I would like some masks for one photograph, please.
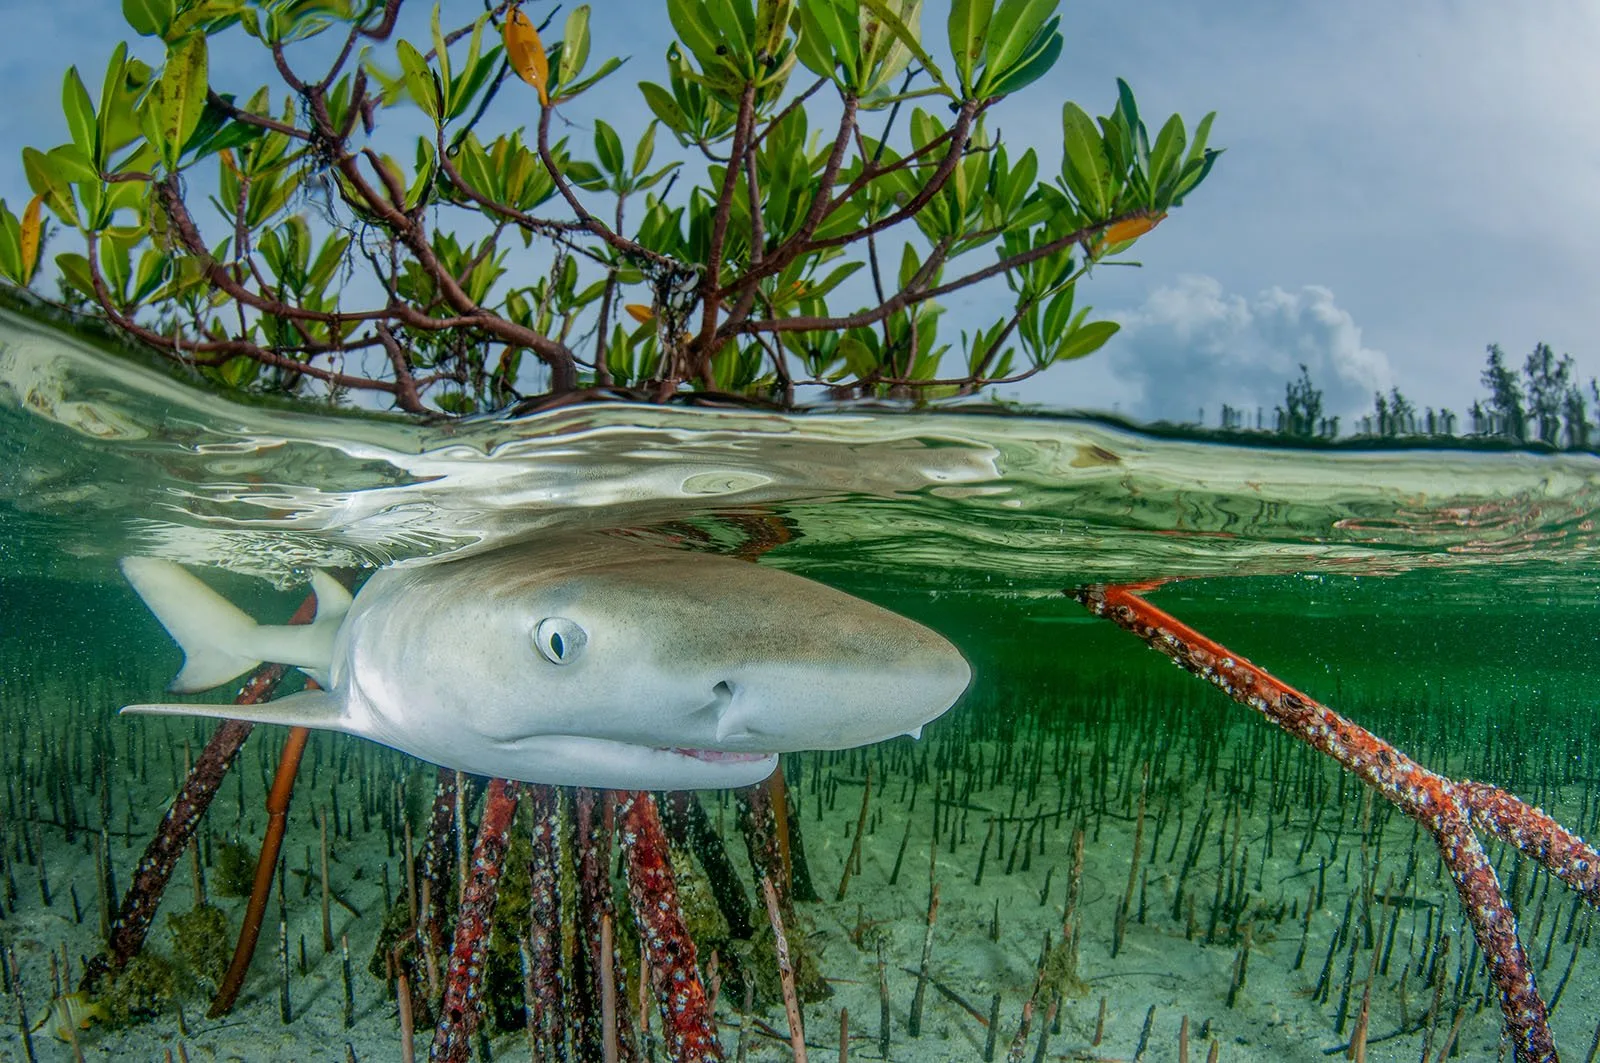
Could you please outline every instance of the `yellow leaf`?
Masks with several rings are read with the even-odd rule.
[[[518,76],[537,90],[541,104],[548,106],[548,58],[535,28],[528,16],[518,7],[513,7],[506,18],[503,34],[508,61]]]
[[[1098,255],[1108,247],[1135,240],[1152,230],[1166,217],[1165,211],[1151,216],[1126,219],[1114,223],[1106,228],[1096,243],[1094,253]]]
[[[624,310],[639,323],[647,323],[655,317],[652,307],[642,304],[625,304]]]
[[[20,222],[20,243],[22,275],[24,284],[30,283],[39,259],[42,230],[41,208],[43,198],[42,194],[33,197],[26,206]]]
[[[230,170],[235,176],[239,176],[239,170],[233,153],[231,149],[225,148],[219,153],[219,157],[222,164]]]

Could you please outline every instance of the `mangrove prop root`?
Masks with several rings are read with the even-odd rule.
[[[790,820],[786,783],[781,762],[766,781],[775,837],[782,868],[782,892],[786,895],[792,894],[794,881],[792,856],[790,842]]]
[[[1496,874],[1472,828],[1475,821],[1540,861],[1572,860],[1568,875],[1551,866],[1565,880],[1582,879],[1583,863],[1592,864],[1593,851],[1568,834],[1557,840],[1546,816],[1498,790],[1489,795],[1469,784],[1461,784],[1426,769],[1376,736],[1291,687],[1120,586],[1095,586],[1068,592],[1091,611],[1132,632],[1189,672],[1205,679],[1296,738],[1341,764],[1432,835],[1448,868],[1495,985],[1517,1063],[1555,1063],[1558,1057],[1529,962],[1518,938],[1515,916],[1504,900]],[[1555,843],[1565,840],[1582,847],[1589,855],[1577,856]]]
[[[669,861],[669,848],[653,797],[643,791],[620,794],[617,810],[625,859],[631,908],[648,961],[643,977],[649,978],[663,1022],[663,1033],[670,1059],[687,1063],[724,1059],[707,997],[698,969],[696,948],[684,922]]]
[[[767,782],[735,790],[741,827],[751,865],[757,879],[766,878],[773,882],[786,921],[793,922],[792,900],[783,852],[784,847],[772,802],[772,793]]]
[[[602,915],[616,925],[610,875],[613,809],[608,792],[586,788],[572,790],[578,899],[577,910],[578,947],[575,952],[570,1004],[577,1058],[587,1060],[602,1058],[604,1039],[601,1020],[601,963],[611,964],[613,984],[620,998],[626,999],[625,969],[615,946],[609,954],[603,947]],[[632,1063],[635,1044],[629,1008],[618,1008],[616,1041],[622,1063]]]
[[[564,1043],[564,988],[561,976],[562,953],[560,880],[562,863],[558,790],[551,786],[535,785],[526,787],[532,828],[532,857],[529,869],[530,885],[528,956],[532,1034],[536,1059],[553,1060],[560,1056]]]
[[[785,836],[788,855],[786,869],[789,878],[790,892],[793,900],[805,902],[820,902],[822,898],[813,883],[805,853],[802,820],[796,800],[784,781],[773,787],[773,799],[782,798],[781,806],[785,813],[781,826]],[[784,767],[781,763],[773,776],[783,776]]]
[[[444,998],[429,1057],[432,1063],[465,1063],[471,1055],[471,1039],[482,1014],[480,988],[488,958],[489,936],[493,923],[495,902],[517,803],[518,783],[496,778],[490,781],[472,854],[467,881],[458,912]]]
[[[258,858],[251,892],[232,959],[208,1012],[208,1018],[219,1018],[231,1010],[238,996],[257,944],[286,827],[287,817],[296,776],[310,733],[306,727],[291,727],[285,739],[276,772],[267,799],[267,824]]]
[[[728,923],[731,936],[741,939],[749,938],[754,932],[751,909],[738,873],[698,797],[691,791],[673,791],[665,794],[665,803],[658,809],[669,837],[674,844],[692,851],[704,870],[718,907]]]
[[[1600,907],[1600,851],[1560,825],[1540,809],[1531,807],[1499,787],[1472,781],[1457,782],[1457,795],[1466,806],[1474,826],[1513,846],[1542,865],[1582,896],[1590,906]]]
[[[443,929],[437,916],[437,908],[448,895],[456,849],[456,831],[465,827],[456,823],[456,809],[458,801],[458,775],[454,770],[441,767],[437,771],[434,797],[419,863],[420,884],[426,882],[429,905],[420,912],[420,925],[416,928],[421,946],[423,935],[427,937],[433,949],[442,949],[444,945]]]
[[[194,763],[143,854],[111,926],[105,950],[86,962],[80,988],[91,992],[106,974],[122,969],[141,950],[167,884],[178,863],[252,727],[250,723],[229,720],[219,725]],[[281,665],[269,664],[258,667],[241,687],[233,702],[238,705],[253,705],[267,700],[287,669]],[[307,595],[290,620],[291,624],[308,624],[315,615],[315,595]]]

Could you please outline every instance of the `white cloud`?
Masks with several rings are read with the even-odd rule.
[[[1128,411],[1139,417],[1190,420],[1204,407],[1207,423],[1214,423],[1223,402],[1252,413],[1258,405],[1268,413],[1283,402],[1285,386],[1305,364],[1314,383],[1322,389],[1325,412],[1348,416],[1370,407],[1374,390],[1388,390],[1394,377],[1386,354],[1363,344],[1361,329],[1325,286],[1308,285],[1293,291],[1274,286],[1249,298],[1226,292],[1218,279],[1203,275],[1184,275],[1173,284],[1156,289],[1136,311],[1107,315],[1121,321],[1124,329],[1102,354],[1113,377],[1128,389]]]

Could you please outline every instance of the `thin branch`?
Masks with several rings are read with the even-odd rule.
[[[188,342],[162,334],[140,324],[126,315],[114,304],[98,265],[97,234],[89,233],[87,258],[91,282],[96,300],[108,320],[119,329],[159,350],[168,350],[181,360],[195,365],[217,366],[233,357],[244,356],[269,366],[304,374],[338,387],[395,392],[395,385],[384,381],[345,374],[321,368],[260,347],[246,340],[223,340]],[[370,346],[377,341],[364,341],[351,344],[310,344],[298,349],[309,355],[360,349]]]
[[[305,96],[307,92],[307,86],[295,73],[289,65],[281,41],[275,40],[270,43],[270,48],[276,68],[288,87],[298,95]]]
[[[567,233],[590,231],[589,227],[581,222],[566,222],[537,218],[509,205],[493,199],[478,190],[463,178],[446,153],[439,153],[439,163],[441,170],[454,186],[475,204],[500,216],[537,235],[554,238]]]
[[[758,267],[754,265],[728,288],[747,288],[764,277],[776,274],[801,255],[815,249],[811,239],[820,224],[843,201],[830,196],[837,178],[855,126],[857,102],[853,96],[846,95],[838,133],[817,185],[816,191],[799,229],[779,245]],[[731,295],[731,291],[717,291],[714,297],[719,299]]]
[[[400,408],[410,413],[425,413],[426,409],[421,402],[418,388],[410,367],[410,361],[387,325],[380,322],[375,327],[376,334],[389,357],[396,376],[395,399]]]
[[[357,25],[352,26],[338,54],[324,77],[314,88],[324,92],[331,87],[353,50],[356,41],[362,37],[383,43],[394,30],[403,0],[385,0],[382,18],[378,24],[370,29]]]
[[[760,132],[752,138],[751,152],[758,150],[764,141],[766,136],[803,103],[828,83],[830,79],[820,76],[811,86],[790,102],[766,123]]]
[[[711,353],[710,344],[714,337],[720,304],[716,297],[725,243],[735,191],[752,133],[756,87],[754,82],[747,82],[741,95],[733,139],[713,220],[706,265],[700,280],[700,296],[702,304],[702,319],[699,333],[693,344],[697,358],[696,374],[707,387],[711,384],[709,369]]]
[[[931,177],[915,195],[894,214],[850,233],[823,239],[812,244],[810,249],[842,246],[894,226],[917,215],[942,189],[963,155],[975,117],[981,107],[978,101],[968,100],[963,103],[950,133],[949,148]]]
[[[312,140],[310,133],[295,126],[235,106],[220,96],[213,90],[207,89],[207,103],[220,110],[229,118],[235,121],[304,141]]]
[[[739,333],[838,330],[871,325],[903,308],[965,288],[990,278],[1016,269],[1098,235],[1107,228],[1122,221],[1151,217],[1154,212],[1147,208],[1140,208],[1074,231],[1058,239],[1004,259],[945,284],[919,290],[913,281],[877,308],[839,317],[802,316],[730,323],[724,328]]]
[[[678,267],[678,263],[670,257],[651,250],[613,231],[584,207],[552,156],[548,142],[550,120],[554,109],[549,106],[542,106],[537,131],[537,152],[558,191],[577,217],[579,224],[617,251],[632,258],[641,259],[662,267]]]

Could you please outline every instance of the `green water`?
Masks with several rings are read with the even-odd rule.
[[[0,758],[6,781],[0,835],[0,951],[14,949],[32,1021],[50,1001],[53,963],[75,974],[100,945],[96,841],[103,826],[113,903],[211,723],[115,718],[118,705],[158,697],[180,655],[115,571],[116,558],[135,552],[211,568],[205,578],[261,620],[282,621],[300,600],[308,567],[361,571],[582,527],[731,553],[775,525],[785,538],[759,558],[881,603],[942,631],[973,661],[975,688],[920,741],[785,759],[817,901],[799,905],[829,996],[804,1008],[813,1058],[836,1058],[841,1007],[849,1010],[851,1059],[880,1058],[879,939],[890,1008],[890,1060],[981,1059],[985,1026],[941,991],[928,990],[918,1038],[908,1032],[931,878],[941,889],[929,975],[984,1015],[1000,995],[999,1059],[1014,1036],[1045,937],[1063,926],[1075,829],[1085,833],[1078,981],[1063,999],[1043,1058],[1174,1060],[1185,1016],[1196,1061],[1216,1042],[1223,1060],[1341,1058],[1370,980],[1369,1059],[1413,1060],[1456,1028],[1458,1059],[1496,1059],[1499,1016],[1456,900],[1427,842],[1354,782],[1060,593],[1078,584],[1172,577],[1153,602],[1385,736],[1434,769],[1504,785],[1590,836],[1600,827],[1600,555],[1600,463],[1592,456],[1442,450],[1283,449],[1149,435],[1113,421],[969,410],[917,413],[846,408],[785,417],[762,412],[595,406],[528,418],[432,425],[226,401],[176,372],[13,308],[0,308]],[[241,1058],[398,1058],[396,1009],[382,981],[365,974],[389,892],[404,879],[389,806],[427,804],[432,768],[353,738],[317,735],[303,769],[287,840],[290,1023],[280,1021],[276,899],[238,1010],[223,1021],[202,1019],[210,993],[196,977],[140,1025],[81,1033],[88,1058]],[[1584,1059],[1600,1018],[1600,920],[1536,866],[1489,842],[1544,993],[1565,1059]],[[225,841],[258,842],[281,732],[255,734],[201,829],[208,877]],[[323,955],[317,878],[318,812],[342,805],[332,831],[335,936],[346,935],[356,971],[352,1025],[344,1025],[338,951]],[[744,1029],[750,1059],[790,1059],[781,1004],[758,997]],[[835,903],[869,768],[874,786],[857,874]],[[1132,911],[1116,942],[1145,771],[1147,813]],[[184,862],[148,946],[172,955],[165,917],[194,901]],[[13,993],[0,1006],[0,1060],[24,1059]],[[741,862],[733,807],[724,794],[702,799]],[[725,989],[718,1015],[732,1057],[743,1001]],[[526,1058],[521,1033],[496,1033],[495,1058]],[[71,1049],[39,1030],[39,1059],[72,1059]],[[1248,977],[1227,1001],[1249,928]],[[241,900],[211,892],[236,929]],[[1034,1059],[1042,1020],[1034,1022],[1023,1055]],[[740,956],[741,941],[702,942]]]

